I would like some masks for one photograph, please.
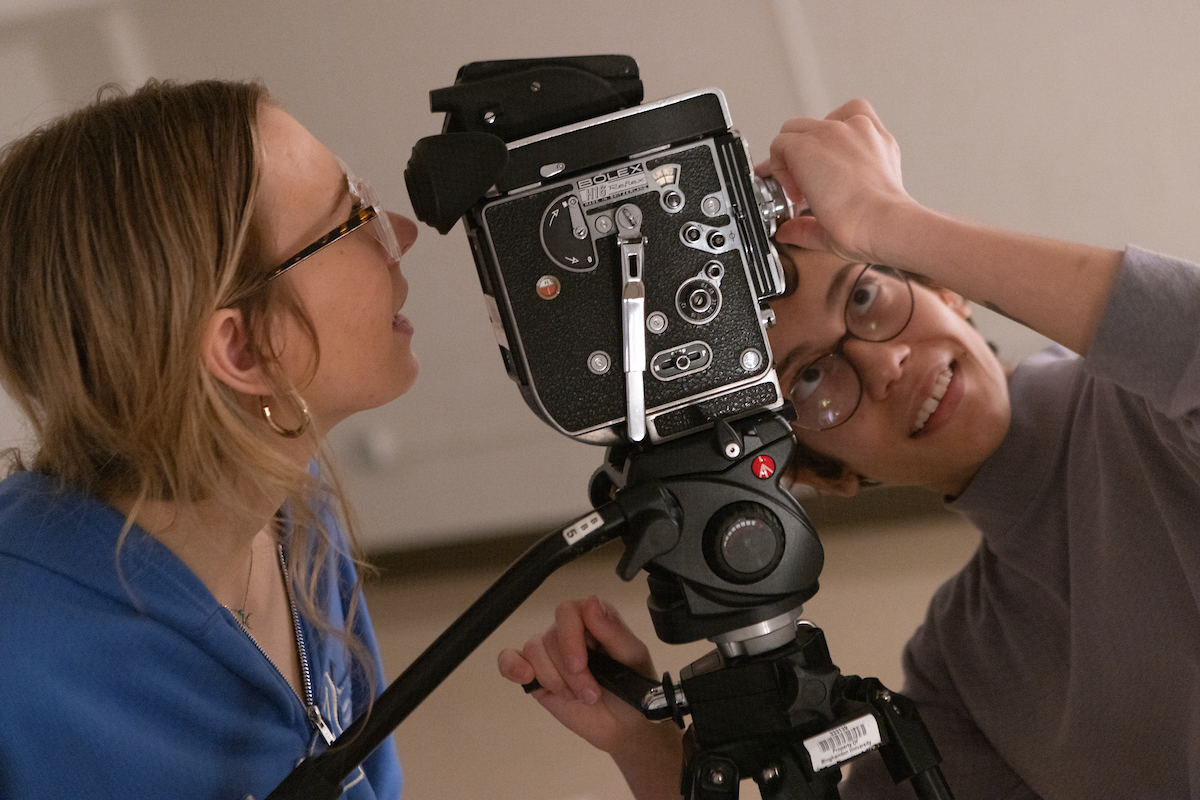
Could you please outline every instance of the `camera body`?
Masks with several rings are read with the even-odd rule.
[[[712,425],[715,420],[780,407],[784,401],[773,366],[766,330],[774,318],[765,301],[784,290],[784,273],[769,236],[787,201],[753,174],[745,143],[733,130],[725,98],[719,90],[707,89],[613,111],[534,133],[524,124],[522,137],[505,142],[505,163],[494,183],[462,216],[504,363],[529,406],[548,424],[572,438],[595,444],[672,439]],[[504,119],[505,93],[546,91],[550,79],[525,73],[496,97],[476,101],[469,120],[448,113],[446,131],[483,130]],[[476,66],[460,70],[459,82]]]

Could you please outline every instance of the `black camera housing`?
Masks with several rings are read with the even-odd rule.
[[[505,143],[493,184],[462,216],[505,366],[528,404],[548,424],[572,438],[596,444],[613,444],[627,438],[627,391],[622,308],[624,263],[617,237],[624,218],[637,217],[643,260],[645,347],[644,397],[645,427],[651,442],[669,440],[711,425],[714,420],[780,407],[783,402],[765,330],[773,318],[765,301],[781,292],[785,283],[743,140],[733,130],[725,98],[717,88],[697,91],[646,104],[620,107],[641,94],[630,91],[632,58],[616,56],[470,64],[461,69],[455,86],[432,93],[435,110],[448,110],[444,135],[419,142],[406,174],[419,218],[436,215],[428,196],[447,193],[438,187],[463,181],[428,173],[429,145],[439,144],[443,164],[461,162],[460,153],[477,152],[471,137],[507,127],[523,137]],[[571,116],[561,106],[575,103],[585,114],[608,103],[618,109],[527,135],[539,117],[558,121]],[[447,231],[458,211],[438,209]],[[413,186],[425,185],[422,201]],[[552,98],[557,85],[567,94]]]

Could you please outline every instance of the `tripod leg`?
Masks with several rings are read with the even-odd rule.
[[[853,694],[860,700],[869,703],[888,732],[888,741],[880,749],[880,753],[892,779],[898,783],[908,779],[919,800],[953,800],[953,795],[940,770],[940,755],[913,702],[899,693],[892,692],[875,678],[856,679],[847,695]]]
[[[941,772],[940,767],[936,766],[914,777],[909,781],[917,796],[921,800],[953,800],[953,795]]]

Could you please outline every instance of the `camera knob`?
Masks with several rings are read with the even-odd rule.
[[[783,557],[785,537],[782,525],[776,515],[764,505],[749,500],[728,505],[719,510],[710,520],[705,533],[704,548],[706,561],[715,573],[731,583],[750,584],[766,578],[778,567]]]
[[[632,203],[626,203],[618,208],[614,216],[619,230],[626,232],[638,232],[642,222],[642,211],[640,207]]]

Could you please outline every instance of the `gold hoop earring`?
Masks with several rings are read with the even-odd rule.
[[[307,404],[297,392],[290,392],[296,402],[302,417],[302,421],[297,427],[290,429],[283,428],[274,419],[266,396],[260,396],[260,406],[262,415],[269,426],[275,433],[285,438],[294,439],[304,434],[311,422],[311,418]]]

